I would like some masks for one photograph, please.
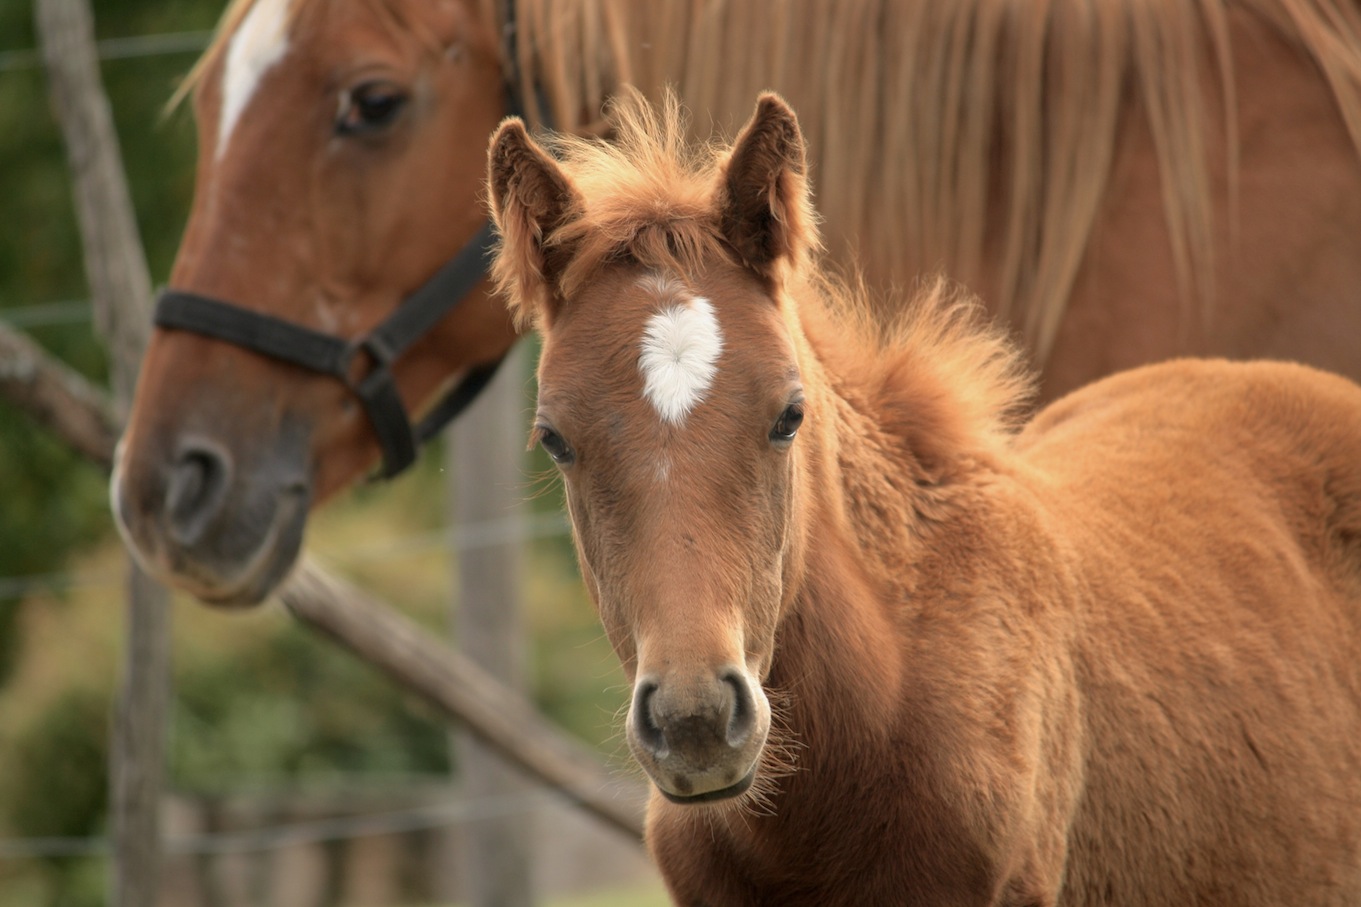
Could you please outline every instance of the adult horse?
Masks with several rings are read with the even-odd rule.
[[[534,436],[562,472],[583,576],[633,687],[626,738],[653,783],[647,842],[678,905],[1344,905],[1361,901],[1361,386],[1296,364],[1177,360],[1099,381],[1042,411],[1018,436],[1009,420],[1026,385],[1008,345],[936,290],[888,337],[848,310],[857,300],[817,273],[803,146],[793,112],[768,95],[730,151],[682,157],[675,108],[656,118],[644,105],[623,108],[617,146],[564,140],[551,157],[512,119],[497,132],[490,153],[491,200],[504,243],[492,270],[520,317],[536,323],[543,340]]]
[[[192,78],[200,151],[195,202],[143,369],[114,485],[115,509],[129,541],[152,569],[210,601],[257,601],[293,564],[309,508],[365,474],[380,457],[391,473],[413,456],[407,412],[427,410],[445,386],[481,376],[516,339],[503,311],[478,290],[458,305],[446,279],[417,291],[479,228],[483,141],[511,103],[548,109],[559,128],[593,129],[603,101],[625,82],[652,91],[671,81],[709,126],[735,128],[757,90],[775,87],[804,113],[832,251],[843,264],[856,257],[871,287],[883,293],[939,269],[969,286],[1028,338],[1050,397],[1114,369],[1179,353],[1295,357],[1360,377],[1361,177],[1354,140],[1361,129],[1361,16],[1350,0],[951,0],[612,3],[601,0],[236,0]],[[411,293],[424,300],[413,315],[397,307]],[[420,430],[430,433],[466,392]]]

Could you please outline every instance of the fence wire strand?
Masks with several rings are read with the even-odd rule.
[[[102,61],[124,60],[181,54],[200,53],[208,46],[213,34],[211,30],[174,32],[147,35],[104,39],[96,42],[98,58]],[[0,50],[0,73],[41,68],[42,60],[40,52],[34,48]]]
[[[566,535],[569,530],[565,516],[559,513],[544,513],[521,517],[508,517],[400,536],[385,540],[310,552],[327,562],[359,563],[391,558],[412,556],[437,550],[463,553],[514,541],[527,541]],[[82,588],[114,585],[124,580],[123,571],[93,570],[85,572],[62,571],[0,578],[0,600],[15,599],[42,592],[62,592]]]
[[[297,821],[238,831],[197,833],[168,836],[161,845],[166,855],[210,856],[269,852],[293,847],[444,828],[498,816],[529,812],[553,802],[565,803],[566,790],[540,787],[526,792],[460,799],[410,808],[315,820]],[[109,838],[100,837],[55,837],[0,839],[0,860],[18,860],[67,857],[108,857],[111,849]],[[621,796],[630,789],[621,783],[615,790]]]

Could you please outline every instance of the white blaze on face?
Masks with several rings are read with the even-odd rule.
[[[220,158],[224,152],[231,133],[265,72],[282,59],[288,48],[288,12],[291,0],[258,0],[243,19],[228,45],[223,72],[222,95],[216,154]]]
[[[689,412],[702,401],[714,378],[723,343],[722,332],[710,301],[700,297],[684,297],[677,283],[649,277],[648,284],[659,296],[676,300],[651,317],[646,326],[638,365],[644,379],[643,392],[665,422],[675,425],[682,423]]]

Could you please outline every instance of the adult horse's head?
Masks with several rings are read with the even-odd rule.
[[[800,369],[805,341],[785,297],[785,282],[816,237],[809,212],[802,139],[792,112],[775,96],[766,96],[730,154],[687,163],[676,155],[682,131],[673,106],[660,124],[641,104],[620,111],[618,146],[564,140],[562,166],[533,143],[516,119],[503,124],[490,149],[491,200],[504,244],[492,271],[521,317],[532,319],[543,336],[535,436],[563,474],[583,573],[611,641],[635,687],[626,732],[632,751],[662,793],[676,803],[708,802],[746,792],[763,763],[772,712],[762,685],[773,660],[777,625],[787,613],[803,561],[806,505],[796,487],[815,438],[797,438],[805,404]]]
[[[500,358],[516,337],[508,318],[481,287],[446,314],[427,307],[410,321],[434,321],[432,329],[417,338],[385,324],[385,340],[411,344],[386,377],[384,339],[359,344],[479,232],[486,219],[479,199],[482,140],[506,112],[500,33],[489,4],[470,0],[398,3],[375,0],[237,0],[194,77],[199,156],[194,206],[170,280],[173,300],[162,304],[142,371],[113,486],[114,508],[126,539],[153,571],[208,601],[242,603],[260,600],[284,577],[296,557],[308,509],[370,470],[382,454],[390,470],[410,434],[404,412],[427,407],[440,389]],[[265,313],[293,326],[267,326],[251,313]],[[367,379],[372,400],[361,401],[358,391]],[[438,285],[426,297],[452,294]]]

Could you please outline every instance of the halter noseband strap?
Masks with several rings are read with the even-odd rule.
[[[154,320],[157,327],[192,331],[340,380],[361,401],[383,453],[382,478],[394,476],[414,462],[418,445],[431,438],[467,407],[493,376],[501,360],[472,369],[413,429],[390,368],[403,353],[461,301],[485,275],[487,255],[494,241],[492,225],[488,221],[460,252],[368,334],[354,340],[347,340],[227,302],[173,289],[164,291],[158,298]]]

